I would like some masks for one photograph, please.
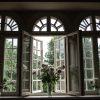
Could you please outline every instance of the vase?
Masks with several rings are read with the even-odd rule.
[[[47,90],[48,96],[51,96],[52,94],[52,85],[53,84],[49,83],[47,85]]]

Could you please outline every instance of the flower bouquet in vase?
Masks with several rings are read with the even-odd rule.
[[[53,91],[54,86],[56,83],[60,78],[60,76],[63,68],[64,70],[65,66],[59,67],[58,69],[54,70],[54,66],[49,65],[45,64],[42,64],[41,71],[40,79],[42,80],[43,86],[47,85],[47,92],[49,96],[51,96]]]

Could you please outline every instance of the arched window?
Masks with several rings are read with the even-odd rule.
[[[51,26],[51,31],[64,31],[64,27],[61,21],[58,19],[54,17],[51,17],[50,21],[51,20],[50,22]]]
[[[100,31],[100,17],[98,16],[95,17],[96,25],[96,30],[99,31]]]
[[[82,20],[79,26],[79,30],[86,31],[92,31],[93,30],[92,26],[93,28],[92,23],[91,16],[88,17]]]
[[[45,17],[43,18],[42,18],[36,22],[34,26],[33,27],[33,31],[47,31],[47,18]]]
[[[18,57],[19,52],[18,51],[18,44],[19,46],[18,41],[19,43],[18,35],[17,33],[19,30],[18,24],[17,24],[15,20],[10,17],[6,16],[0,16],[0,29],[1,33],[0,36],[0,40],[1,46],[0,44],[1,51],[0,58],[0,62],[2,62],[4,63],[0,66],[3,68],[2,71],[3,75],[0,76],[0,78],[2,77],[3,80],[6,80],[5,85],[6,89],[5,87],[2,92],[5,94],[6,93],[10,94],[14,93],[17,94],[18,88],[17,89],[18,85],[18,73],[17,69],[18,71],[18,66],[19,60],[17,59]],[[13,32],[10,32],[10,36],[9,33],[7,36],[7,33],[6,35],[7,31],[14,31],[18,31],[16,32],[15,33],[15,35],[13,35]],[[5,34],[2,34],[2,30],[3,32]],[[2,39],[3,36],[3,41]],[[1,42],[2,41],[4,42]],[[3,45],[5,46],[2,46]],[[1,80],[0,81],[1,83]]]
[[[88,17],[87,17],[81,21],[80,25],[79,26],[79,30],[86,31],[100,31],[100,17],[99,16],[95,16],[95,17],[90,16]],[[94,22],[94,23],[93,24],[93,22]]]
[[[11,18],[7,16],[5,18],[5,22],[4,31],[18,31],[19,29],[17,23],[15,22],[16,21]]]
[[[99,33],[100,29],[100,17],[98,16],[89,16],[87,17],[81,21],[80,25],[79,26],[79,30],[85,31],[86,32],[82,32],[82,41],[83,51],[82,49],[83,53],[83,59],[84,65],[83,63],[84,71],[84,84],[85,94],[88,94],[96,91],[97,88],[95,87],[93,88],[91,83],[95,81],[97,78],[98,80],[99,74],[100,73],[95,71],[98,70],[99,70],[100,64],[99,62],[97,63],[95,63],[95,59],[97,61],[100,61],[100,51],[99,53],[100,49],[100,31]],[[87,32],[88,31],[90,32]],[[87,34],[84,34],[85,33]]]
[[[34,73],[34,75],[32,75],[32,93],[41,92],[43,89],[43,92],[46,92],[46,88],[48,88],[46,86],[44,87],[43,88],[41,83],[42,83],[41,79],[38,79],[36,76],[40,73],[41,73],[40,69],[41,65],[45,63],[49,65],[54,66],[54,70],[56,71],[58,69],[63,65],[65,65],[65,37],[64,35],[66,34],[63,34],[65,30],[64,27],[63,23],[57,18],[52,16],[50,17],[43,17],[41,18],[37,21],[36,22],[33,27],[33,31],[38,33],[42,33],[40,34],[42,35],[38,34],[38,36],[36,36],[34,35],[33,38],[32,59],[32,73]],[[63,69],[62,74],[60,77],[59,81],[58,81],[54,87],[53,87],[55,92],[64,93],[66,92],[65,88],[66,86],[66,80],[65,69]],[[48,35],[48,33],[51,33],[53,33],[48,36],[42,36],[45,33],[47,33],[47,34]],[[54,37],[53,35],[54,31],[56,33],[57,33]],[[62,35],[59,35],[60,32],[62,32]]]
[[[50,32],[51,31],[65,31],[64,26],[61,21],[57,18],[53,17],[49,17],[51,18],[47,20],[47,17],[42,17],[44,18],[39,19],[35,24],[33,27],[33,31],[45,31],[46,32],[49,27]],[[50,22],[50,24],[48,24],[46,23]]]

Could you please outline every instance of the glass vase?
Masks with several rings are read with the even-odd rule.
[[[48,82],[47,87],[48,96],[51,96],[52,94],[52,85],[53,84],[49,83]]]

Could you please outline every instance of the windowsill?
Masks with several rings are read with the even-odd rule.
[[[31,94],[29,95],[31,96],[48,96],[48,93],[33,93]],[[69,94],[63,93],[52,93],[52,96],[65,96]]]
[[[11,98],[34,98],[32,99],[38,98],[36,99],[41,98],[63,98],[61,99],[66,98],[78,98],[76,99],[83,98],[100,98],[100,95],[86,95],[82,96],[76,95],[77,96],[73,95],[69,95],[66,93],[52,93],[52,96],[48,96],[47,93],[32,93],[34,94],[30,94],[25,96],[0,96],[0,98],[6,98],[4,99]]]
[[[47,97],[56,98],[76,98],[74,97],[79,98],[91,98],[95,97],[100,98],[100,95],[96,95],[92,96],[94,95],[82,96],[76,96],[64,95],[66,96],[62,95],[61,96],[59,95],[55,96],[57,95],[53,96],[24,96],[26,97],[20,96],[0,96],[0,98],[49,98]]]
[[[64,98],[77,97],[81,98],[81,97],[85,98],[84,97],[88,98],[86,97],[100,97],[100,95],[86,95],[82,96],[76,95],[70,95],[66,93],[52,93],[52,96],[48,96],[48,94],[46,93],[34,93],[26,96],[24,96],[22,97],[29,98],[48,98],[46,97],[58,98],[59,97]]]
[[[31,98],[35,99],[39,99],[40,100],[41,97],[41,99],[44,98],[55,98],[53,99],[57,98],[60,99],[61,97],[61,99],[65,98],[70,99],[70,98],[74,99],[75,98],[79,99],[83,98],[84,99],[88,99],[93,98],[91,99],[96,98],[100,98],[100,95],[88,95],[82,96],[78,96],[64,95],[53,95],[51,96],[43,95],[42,96],[38,95],[40,96],[36,95],[38,96],[34,95],[35,96],[32,95],[30,96],[0,96],[0,98],[3,98],[8,100],[8,98],[11,99],[9,98],[13,99],[11,98],[16,99],[17,98],[21,99],[26,98],[27,99],[28,98],[32,99]]]

